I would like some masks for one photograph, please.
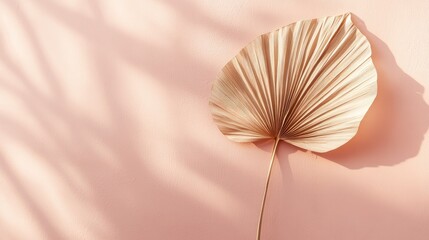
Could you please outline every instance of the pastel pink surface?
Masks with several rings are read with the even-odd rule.
[[[429,2],[416,0],[372,1],[200,1],[194,0],[172,1],[147,0],[106,1],[0,0],[0,239],[136,239],[223,240],[254,239],[271,144],[241,144],[232,142],[222,135],[211,119],[208,103],[211,85],[221,67],[244,46],[259,35],[298,20],[352,12],[354,21],[371,43],[378,76],[378,96],[363,121],[356,137],[339,149],[325,154],[315,154],[281,143],[269,190],[263,228],[263,239],[428,239],[429,233],[429,99],[428,20]]]

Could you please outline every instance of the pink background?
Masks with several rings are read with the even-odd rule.
[[[314,154],[282,143],[274,166],[263,229],[263,239],[277,240],[284,239],[429,239],[429,92],[429,7],[429,0],[364,0],[274,1],[259,0],[215,1],[185,0],[181,1],[141,0],[112,1],[0,0],[0,239],[50,239],[245,240],[254,238],[271,146],[233,143],[220,133],[211,118],[208,105],[211,84],[220,68],[244,46],[258,35],[298,20],[352,12],[354,21],[371,42],[379,80],[379,95],[364,120],[356,137],[338,150],[325,154]]]

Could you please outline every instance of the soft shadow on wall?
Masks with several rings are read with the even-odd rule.
[[[429,126],[429,106],[422,97],[424,90],[423,86],[402,71],[396,62],[392,53],[384,42],[369,31],[367,29],[363,21],[353,14],[352,19],[353,21],[370,42],[373,54],[372,58],[376,68],[378,76],[378,92],[375,101],[362,121],[356,136],[352,140],[341,147],[328,153],[318,154],[320,156],[352,169],[367,167],[382,166],[391,166],[399,163],[418,154],[425,134]]]
[[[196,141],[182,139],[192,151],[176,150],[170,148],[175,138],[165,132],[148,131],[150,138],[147,142],[139,142],[136,138],[136,131],[142,123],[136,119],[127,104],[129,99],[120,92],[122,81],[117,71],[118,64],[126,64],[158,80],[166,92],[182,91],[201,96],[201,88],[214,78],[217,68],[207,65],[192,54],[178,41],[170,47],[162,48],[140,39],[135,38],[109,25],[96,1],[88,1],[90,17],[51,0],[39,0],[32,3],[49,17],[82,39],[88,47],[89,60],[94,63],[94,75],[91,79],[97,86],[108,109],[107,125],[101,125],[97,121],[71,107],[63,95],[67,90],[63,85],[61,76],[55,72],[41,43],[46,38],[35,35],[36,30],[20,1],[2,0],[2,4],[16,19],[31,49],[27,54],[34,57],[51,92],[42,94],[34,85],[32,77],[0,47],[0,63],[11,71],[22,88],[16,89],[8,85],[8,81],[0,78],[0,83],[16,101],[22,104],[25,113],[38,127],[37,131],[20,123],[19,116],[0,114],[0,136],[2,141],[14,141],[34,155],[36,159],[26,158],[21,161],[43,167],[49,176],[55,176],[55,186],[61,186],[51,191],[62,200],[55,203],[76,222],[72,226],[65,224],[56,211],[51,208],[52,200],[40,201],[40,196],[32,192],[28,179],[22,178],[12,166],[16,158],[3,157],[4,147],[0,145],[0,172],[6,179],[23,205],[24,216],[31,219],[31,225],[21,225],[22,229],[35,229],[46,239],[68,239],[72,235],[79,239],[80,234],[93,239],[168,239],[173,236],[178,239],[198,239],[205,235],[204,239],[245,239],[254,234],[236,226],[244,222],[232,220],[217,210],[206,196],[197,191],[184,191],[181,186],[173,187],[175,178],[162,179],[163,175],[152,171],[149,162],[155,160],[153,155],[141,153],[154,149],[153,142],[162,142],[167,146],[162,159],[185,159],[200,167],[200,156],[217,156]],[[175,161],[166,161],[165,165],[177,164],[176,169],[189,179],[195,180],[192,190],[210,189],[214,186],[233,202],[235,196],[242,196],[241,202],[247,196],[254,196],[252,192],[237,184],[225,190],[207,174],[199,176],[204,169],[195,169]],[[186,19],[189,25],[198,23],[225,38],[238,38],[235,31],[212,19],[206,19],[204,14],[195,16],[175,6],[176,13]],[[7,234],[6,238],[19,239],[21,232],[13,230],[2,232],[14,219],[3,215],[0,219],[0,238]],[[188,5],[187,11],[194,14],[201,11],[194,6]],[[173,122],[179,130],[180,123],[178,118]],[[220,163],[225,162],[220,155],[215,158]],[[59,130],[54,127],[59,125],[65,127]],[[57,60],[62,60],[60,51]],[[247,174],[242,172],[245,181]],[[1,222],[5,218],[9,223]],[[189,231],[194,228],[200,231]]]

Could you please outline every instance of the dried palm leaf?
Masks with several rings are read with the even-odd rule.
[[[377,89],[376,78],[376,71],[372,62],[370,45],[365,37],[352,22],[350,12],[343,15],[299,21],[258,37],[244,48],[230,61],[225,65],[213,85],[210,104],[214,120],[222,133],[232,140],[239,142],[253,142],[258,140],[273,139],[274,143],[262,202],[257,234],[257,239],[260,239],[262,218],[269,181],[277,147],[280,140],[284,141],[301,148],[316,152],[326,152],[339,147],[351,139],[356,133],[360,122],[375,98]]]

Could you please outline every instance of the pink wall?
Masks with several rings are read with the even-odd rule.
[[[236,144],[230,141],[220,133],[211,119],[208,104],[211,84],[220,68],[246,44],[260,34],[298,20],[352,12],[357,25],[370,40],[379,77],[379,94],[356,137],[342,148],[327,154],[315,154],[300,150],[283,143],[279,147],[278,161],[274,166],[263,230],[263,239],[372,239],[429,239],[429,63],[429,2],[420,0],[379,0],[268,1],[264,0],[210,1],[187,0],[179,1],[145,0],[108,1],[0,0],[0,239],[55,239],[241,240],[254,239],[271,145]]]

